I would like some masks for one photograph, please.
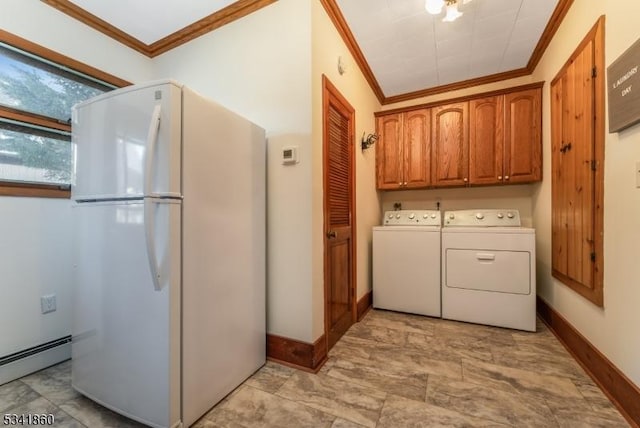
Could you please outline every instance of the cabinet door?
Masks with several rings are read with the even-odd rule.
[[[464,102],[432,108],[432,184],[436,186],[456,186],[468,184],[468,102]]]
[[[403,136],[402,115],[399,113],[377,117],[377,133],[380,137],[376,145],[377,189],[399,189],[404,181],[403,172]]]
[[[430,122],[431,118],[429,109],[422,109],[411,111],[404,114],[404,180],[403,185],[408,188],[426,187],[430,185],[431,179],[430,151],[431,147]]]
[[[541,145],[541,88],[505,94],[505,163],[504,178],[505,182],[531,182],[541,180],[541,167],[542,162]]]
[[[473,185],[502,183],[504,176],[503,172],[504,120],[504,96],[494,96],[470,101],[469,112],[470,117],[469,126],[469,183]]]

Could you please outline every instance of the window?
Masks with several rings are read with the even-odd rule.
[[[551,83],[552,173],[552,268],[553,276],[598,306],[603,306],[603,219],[604,117],[604,18],[601,17]]]
[[[0,30],[0,195],[25,196],[68,197],[71,179],[73,152],[71,140],[71,109],[74,104],[119,87],[129,85],[127,82]]]

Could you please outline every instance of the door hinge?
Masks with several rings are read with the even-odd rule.
[[[592,69],[592,78],[593,78],[597,77],[597,69],[598,68],[594,67]]]
[[[596,167],[597,163],[596,160],[591,160],[591,169],[592,171],[596,171]]]
[[[596,261],[596,253],[594,252],[593,251],[590,255],[591,261],[594,262]]]

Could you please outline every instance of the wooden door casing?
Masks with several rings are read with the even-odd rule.
[[[537,89],[505,94],[505,118],[504,181],[512,183],[521,183],[537,181],[541,180],[542,167],[541,142],[541,90]]]
[[[357,310],[355,295],[356,280],[355,257],[356,252],[355,239],[355,181],[354,161],[355,151],[354,124],[355,111],[327,78],[323,75],[323,166],[324,188],[324,249],[325,334],[329,350],[356,320]]]
[[[402,114],[397,114],[378,117],[377,122],[377,134],[380,138],[376,145],[377,188],[382,190],[397,189],[401,187],[404,181],[403,140],[403,127]]]
[[[404,177],[403,186],[407,188],[423,188],[429,186],[431,182],[431,146],[430,142],[431,114],[430,109],[421,109],[404,113],[403,121],[404,169]]]
[[[469,106],[469,185],[481,185],[501,183],[504,179],[503,169],[504,161],[504,95],[471,100]]]
[[[469,145],[468,120],[468,102],[463,102],[436,107],[432,109],[432,151],[431,155],[432,165],[432,184],[436,186],[462,186],[468,183],[468,149]]]

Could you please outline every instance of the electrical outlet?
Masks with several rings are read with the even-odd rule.
[[[51,295],[47,295],[41,296],[41,310],[42,314],[44,314],[56,311],[56,295],[54,294],[49,294]]]

